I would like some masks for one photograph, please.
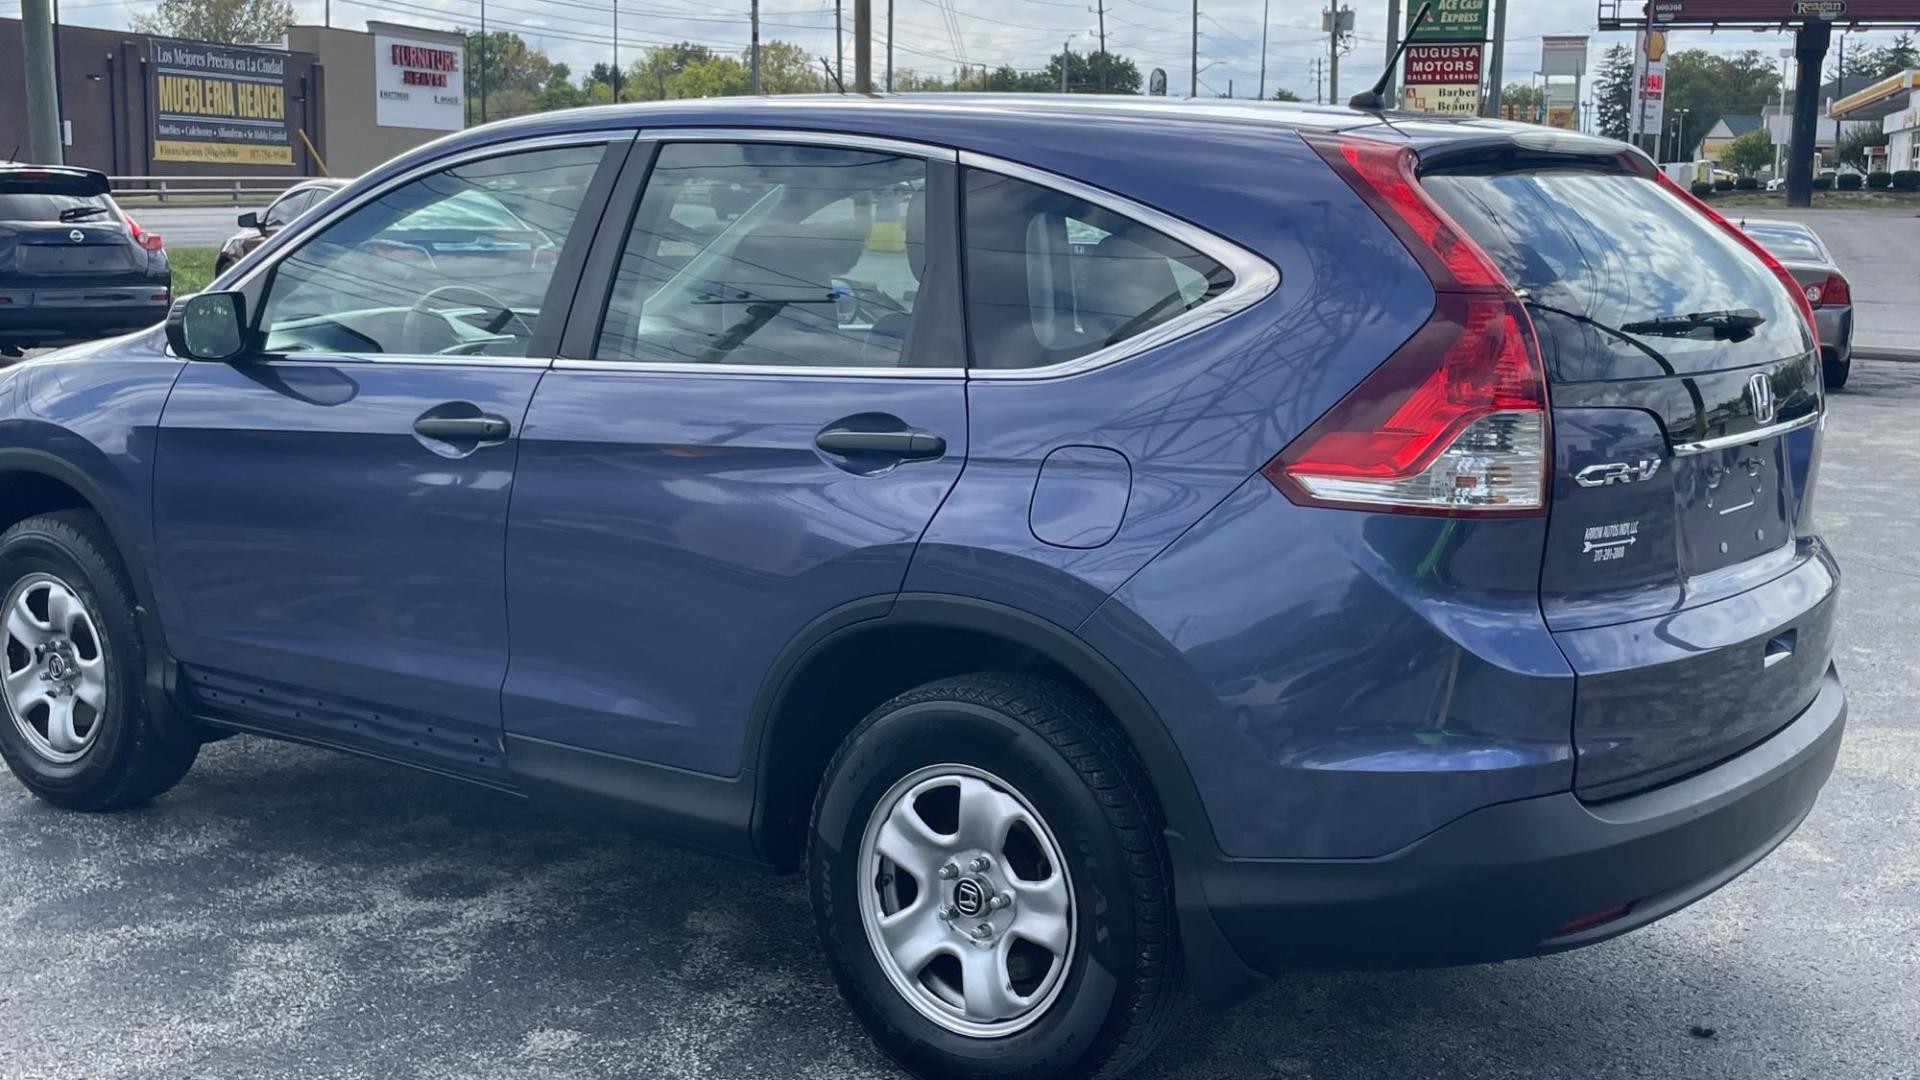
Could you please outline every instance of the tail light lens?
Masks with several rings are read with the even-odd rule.
[[[1418,185],[1415,152],[1398,144],[1351,136],[1311,136],[1309,141],[1396,233],[1429,275],[1437,295],[1430,320],[1392,356],[1261,470],[1289,500],[1307,505],[1442,515],[1537,515],[1545,512],[1550,434],[1546,377],[1531,319],[1497,266]]]
[[[1663,172],[1656,172],[1654,176],[1657,183],[1671,194],[1713,222],[1766,265],[1784,285],[1793,297],[1799,309],[1809,336],[1816,349],[1819,344],[1819,334],[1809,297],[1789,270],[1770,252],[1722,215],[1673,181]]]
[[[121,210],[121,215],[137,245],[148,252],[157,252],[163,250],[163,241],[160,235],[143,230],[125,211]]]
[[[1850,285],[1842,275],[1835,273],[1829,275],[1821,284],[1806,286],[1806,298],[1813,307],[1851,305]]]

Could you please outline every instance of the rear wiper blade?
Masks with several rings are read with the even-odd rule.
[[[1744,338],[1767,319],[1756,310],[1748,308],[1672,315],[1622,324],[1620,329],[1626,333],[1656,335],[1684,335],[1700,329],[1713,329],[1717,337],[1724,336]]]
[[[96,215],[108,213],[107,208],[91,206],[65,208],[59,212],[58,220],[62,222],[69,222]]]

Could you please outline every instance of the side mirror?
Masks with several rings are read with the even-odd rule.
[[[245,350],[245,298],[239,292],[204,292],[177,300],[170,310],[166,324],[167,339],[176,354],[196,360],[223,361],[238,357]]]
[[[258,230],[262,229],[257,211],[247,211],[238,215],[237,222],[239,227]]]

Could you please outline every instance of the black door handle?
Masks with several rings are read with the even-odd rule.
[[[818,434],[815,444],[822,450],[836,455],[881,454],[905,460],[943,457],[947,447],[946,440],[938,434],[922,430],[877,431],[873,430],[831,429]]]
[[[507,438],[511,430],[509,422],[503,418],[490,416],[462,417],[426,416],[415,420],[414,429],[421,436],[449,443],[499,441]]]

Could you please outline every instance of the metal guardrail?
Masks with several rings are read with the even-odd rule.
[[[144,176],[109,176],[112,195],[121,200],[149,200],[164,204],[185,197],[202,204],[214,199],[216,205],[236,205],[269,200],[294,185],[313,178],[304,176],[284,177],[266,176],[144,175]]]

